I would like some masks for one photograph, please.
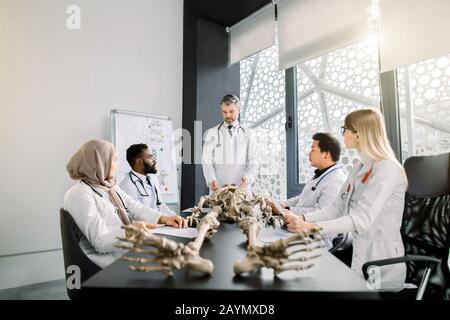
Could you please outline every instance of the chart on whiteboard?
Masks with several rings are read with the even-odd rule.
[[[139,112],[120,110],[116,109],[111,111],[111,119],[112,139],[118,151],[118,160],[119,168],[116,177],[119,184],[131,170],[126,158],[126,150],[133,144],[143,143],[147,144],[157,163],[157,167],[158,171],[156,175],[160,184],[160,195],[167,204],[179,204],[178,177],[172,138],[172,122],[169,117],[159,116]]]
[[[177,194],[177,190],[176,179],[171,175],[176,174],[172,169],[175,165],[173,156],[173,152],[169,148],[172,144],[170,132],[171,132],[171,124],[170,122],[158,119],[154,119],[148,118],[148,140],[149,148],[151,148],[153,157],[156,159],[158,172],[157,175],[160,185],[160,189],[163,196],[172,195]]]

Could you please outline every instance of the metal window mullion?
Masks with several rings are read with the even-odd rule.
[[[380,106],[385,120],[387,134],[395,154],[400,162],[402,161],[401,146],[400,120],[399,111],[397,79],[396,70],[385,72],[380,74],[380,80],[381,102]]]
[[[306,65],[302,64],[301,63],[300,68],[310,80],[316,88],[318,85],[319,80],[315,77],[313,73]]]
[[[333,94],[353,101],[364,105],[375,107],[377,107],[378,103],[377,101],[368,97],[358,95],[339,88],[333,86],[328,84],[323,83],[322,82],[321,87],[322,90]]]
[[[410,84],[410,69],[407,65],[405,75],[405,81],[406,97],[405,101],[406,121],[407,127],[408,149],[408,156],[411,156],[415,155],[415,143],[414,134],[415,130],[414,121],[414,107],[412,103],[412,92]]]
[[[450,134],[450,126],[444,123],[439,122],[435,121],[428,120],[417,116],[414,116],[414,122],[442,132],[448,134]],[[411,154],[411,156],[413,155],[415,154]]]
[[[325,96],[323,91],[322,90],[323,80],[327,63],[327,56],[324,56],[321,61],[319,74],[318,81],[317,92],[319,95],[319,101],[320,103],[323,116],[328,131],[331,132],[331,124],[326,106]]]
[[[323,91],[320,91],[318,92],[320,105],[321,106],[321,110],[325,124],[326,127],[329,132],[331,132],[331,124],[329,119],[328,114],[326,107],[325,97],[324,96]]]
[[[319,77],[318,77],[321,82],[323,82],[323,77],[324,79],[325,72],[327,65],[328,56],[327,55],[323,57],[320,66]]]
[[[283,109],[285,108],[281,107],[274,110],[268,114],[261,118],[253,122],[252,123],[250,127],[251,128],[255,128],[259,126],[265,122],[271,119],[283,111],[285,110]]]
[[[285,99],[286,103],[286,124],[290,116],[292,126],[290,128],[286,125],[286,139],[287,183],[287,197],[289,198],[300,193],[303,186],[299,184],[298,145],[298,128],[297,105],[297,89],[296,68],[292,67],[285,71],[285,85],[286,95]]]
[[[253,85],[254,78],[255,76],[260,54],[257,54],[254,60],[252,65],[251,70],[249,81],[246,94],[244,103],[243,104],[242,116],[241,118],[245,119],[245,115],[248,108],[247,106]]]

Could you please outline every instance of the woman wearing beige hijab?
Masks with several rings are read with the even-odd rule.
[[[94,263],[103,268],[110,264],[125,252],[113,246],[119,237],[128,236],[121,225],[131,224],[143,229],[154,228],[158,223],[176,227],[187,227],[186,220],[179,216],[165,216],[150,208],[144,206],[130,197],[116,185],[115,178],[117,167],[117,157],[114,146],[109,142],[101,140],[91,140],[83,145],[71,158],[67,166],[67,170],[71,178],[80,181],[67,191],[64,198],[64,207],[71,215],[84,236],[80,244],[83,251]]]

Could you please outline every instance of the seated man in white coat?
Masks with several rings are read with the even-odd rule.
[[[302,191],[298,196],[288,199],[286,203],[280,202],[281,207],[285,208],[290,212],[298,215],[302,215],[309,212],[317,211],[330,205],[336,197],[347,177],[340,164],[337,163],[340,157],[341,149],[338,140],[328,133],[317,133],[312,136],[313,141],[309,155],[309,160],[312,166],[316,168],[314,175],[305,185]],[[325,241],[329,250],[332,246],[332,240],[336,235],[332,235]],[[274,210],[276,210],[271,202],[270,204]]]
[[[161,197],[160,192],[160,188],[158,180],[156,176],[157,170],[155,161],[146,144],[134,144],[129,147],[126,152],[126,158],[132,170],[128,172],[123,180],[120,184],[120,188],[123,190],[134,199],[146,206],[156,210],[165,215],[177,215],[174,211],[169,208]]]

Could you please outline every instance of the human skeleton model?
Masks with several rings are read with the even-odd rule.
[[[236,262],[234,266],[234,270],[235,274],[240,274],[260,269],[261,267],[272,268],[275,274],[290,270],[303,270],[313,267],[312,263],[305,265],[291,263],[305,262],[311,259],[320,257],[320,254],[313,255],[306,257],[292,257],[301,252],[312,251],[324,247],[324,246],[316,243],[322,239],[320,238],[312,239],[308,236],[318,233],[319,229],[314,230],[310,233],[299,233],[284,239],[277,240],[269,244],[259,245],[258,241],[260,229],[260,225],[255,217],[251,216],[240,220],[240,227],[248,239],[248,244],[246,257],[244,260]]]
[[[192,210],[192,215],[188,217],[188,222],[189,226],[194,226],[201,220],[200,218],[203,206],[206,205],[212,208],[218,206],[222,208],[222,213],[219,217],[225,221],[229,221],[238,222],[243,217],[254,215],[254,207],[258,204],[262,212],[264,222],[269,225],[275,225],[277,218],[281,220],[281,215],[273,215],[271,207],[266,205],[264,197],[255,197],[247,191],[234,185],[226,185],[214,193],[210,196],[202,196],[197,204]]]
[[[168,275],[173,275],[173,269],[178,269],[185,268],[207,274],[212,274],[214,267],[213,263],[209,260],[200,257],[199,252],[205,238],[211,237],[217,230],[220,224],[216,217],[221,213],[221,207],[214,207],[213,210],[204,217],[197,226],[198,234],[194,241],[189,242],[187,245],[166,238],[150,234],[142,230],[131,225],[124,226],[124,228],[133,234],[130,238],[118,238],[121,242],[117,247],[131,250],[132,252],[151,255],[151,258],[141,258],[137,257],[123,256],[122,259],[143,264],[155,263],[158,265],[129,266],[130,270],[145,272],[158,271],[163,272]]]
[[[243,189],[233,185],[226,185],[210,196],[202,196],[198,204],[192,210],[192,215],[188,217],[188,226],[196,226],[198,234],[194,241],[184,244],[148,233],[130,225],[123,227],[133,235],[129,238],[119,238],[121,242],[118,247],[131,250],[133,252],[153,256],[149,258],[123,256],[122,259],[143,264],[139,266],[129,266],[131,270],[144,272],[159,271],[171,276],[174,269],[186,268],[207,274],[212,274],[214,267],[212,261],[200,257],[200,250],[205,238],[209,239],[216,233],[220,224],[218,220],[225,221],[239,222],[240,227],[248,238],[248,245],[246,258],[242,261],[237,262],[234,266],[234,273],[239,274],[264,267],[272,268],[276,274],[289,270],[300,270],[308,268],[313,264],[303,265],[286,265],[293,262],[303,262],[319,256],[315,255],[310,257],[290,258],[291,255],[304,251],[311,251],[322,246],[312,244],[318,240],[312,240],[308,236],[316,233],[320,230],[315,230],[310,234],[296,234],[288,238],[279,240],[267,245],[258,245],[260,227],[257,217],[256,205],[260,206],[262,222],[268,226],[275,226],[276,222],[282,220],[280,215],[272,213],[271,207],[267,206],[263,197],[256,197]],[[213,209],[201,219],[202,209],[204,204]],[[300,245],[302,248],[289,252],[290,249]],[[157,265],[147,265],[152,263]]]

